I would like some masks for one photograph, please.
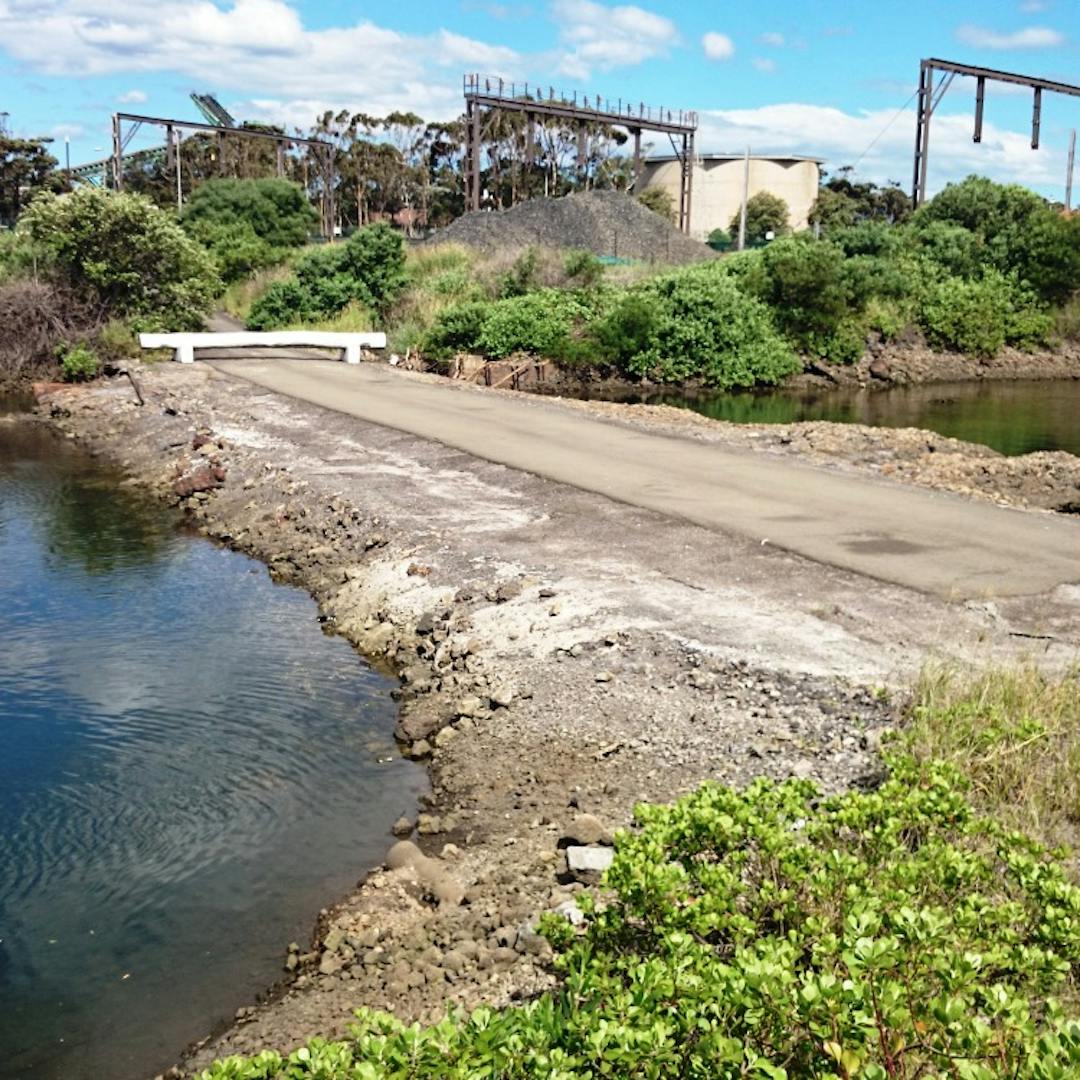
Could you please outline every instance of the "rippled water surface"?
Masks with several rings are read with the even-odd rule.
[[[0,419],[0,1077],[45,1080],[142,1080],[173,1061],[180,1050],[280,976],[285,943],[307,940],[319,907],[341,895],[385,850],[390,822],[413,805],[424,772],[393,754],[390,686],[362,663],[344,641],[322,635],[310,596],[271,584],[262,565],[180,532],[162,510],[117,487],[117,479],[46,434]]]

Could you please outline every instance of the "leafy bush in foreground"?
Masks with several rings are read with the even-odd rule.
[[[866,1080],[931,1078],[1055,1080],[1080,1073],[1080,1029],[1054,995],[1071,998],[1080,955],[1080,892],[1037,844],[973,814],[958,773],[947,765],[895,759],[882,789],[823,799],[807,781],[757,782],[741,793],[710,783],[673,805],[638,807],[639,832],[621,835],[605,885],[614,893],[607,905],[584,898],[587,922],[580,938],[562,921],[550,921],[546,930],[558,949],[562,989],[523,1006],[451,1016],[435,1027],[405,1026],[386,1014],[361,1010],[350,1042],[315,1042],[284,1059],[275,1052],[221,1062],[202,1074],[202,1080],[498,1078],[740,1078]]]

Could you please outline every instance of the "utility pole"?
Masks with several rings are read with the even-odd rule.
[[[65,171],[70,175],[70,137],[65,135]]]
[[[1066,212],[1071,212],[1072,193],[1076,148],[1076,129],[1072,129],[1070,136],[1069,149],[1068,153],[1065,196],[1065,208]]]
[[[181,134],[179,130],[175,130],[175,152],[176,190],[177,210],[178,214],[182,211],[183,205],[182,176],[181,147]]]
[[[745,153],[744,162],[743,195],[740,213],[737,249],[741,251],[745,249],[747,224],[747,207],[749,187],[750,161],[750,147],[748,146]]]

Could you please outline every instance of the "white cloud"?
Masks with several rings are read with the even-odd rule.
[[[774,47],[783,47],[785,43],[785,38],[782,33],[774,32],[767,32],[760,35],[759,39],[760,43]]]
[[[85,133],[85,129],[81,124],[61,123],[52,127],[50,131],[51,135],[58,139],[71,138],[77,138]]]
[[[438,29],[424,36],[397,33],[369,21],[317,30],[305,28],[296,9],[284,0],[234,0],[225,8],[205,0],[126,0],[121,4],[104,0],[52,0],[10,4],[0,0],[0,48],[14,59],[48,75],[70,78],[131,72],[173,72],[203,83],[210,73],[225,97],[230,89],[260,103],[278,102],[291,117],[298,113],[291,103],[321,102],[329,106],[376,113],[409,108],[432,120],[454,117],[462,110],[460,75],[463,68],[500,73],[516,68],[521,59],[514,50]],[[300,122],[306,127],[314,117],[310,113]],[[253,118],[279,120],[264,113]]]
[[[702,44],[706,57],[711,60],[722,61],[730,59],[735,54],[735,47],[731,39],[727,35],[717,32],[707,32],[702,39]]]
[[[137,89],[133,89],[119,95],[116,99],[119,104],[143,104],[148,100],[148,96],[146,92]]]
[[[559,59],[557,71],[574,78],[587,78],[593,70],[608,71],[618,67],[632,66],[657,56],[666,56],[679,40],[678,30],[670,19],[633,5],[608,6],[589,0],[555,0],[551,8],[553,16],[560,28],[560,41],[566,52]]]
[[[754,67],[759,71],[765,73],[774,73],[777,69],[776,61],[770,58],[754,57],[752,61]]]
[[[956,39],[962,43],[976,48],[999,49],[1021,49],[1054,47],[1064,43],[1065,38],[1060,32],[1047,27],[1030,27],[1007,33],[998,32],[971,24],[966,24],[959,27],[956,32]]]
[[[1024,13],[1038,13],[1047,9],[1048,5],[1044,0],[1024,0],[1019,6],[1019,10]]]
[[[858,174],[877,181],[899,180],[906,189],[910,182],[914,116],[911,108],[899,116],[891,109],[849,113],[836,108],[802,103],[786,103],[745,110],[714,110],[701,112],[697,144],[701,152],[737,152],[749,144],[755,153],[802,154],[826,158],[829,170],[853,164],[861,157]],[[929,178],[932,191],[974,172],[999,180],[1051,187],[1062,183],[1064,148],[1046,143],[1037,152],[1030,149],[1030,131],[1013,132],[985,122],[982,144],[972,144],[972,118],[969,111],[955,114],[936,113],[933,120]]]

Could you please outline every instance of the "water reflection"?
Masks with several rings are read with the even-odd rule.
[[[781,424],[805,421],[827,421],[887,427],[917,427],[966,441],[980,443],[1011,456],[1042,450],[1062,450],[1080,456],[1080,380],[1046,380],[1042,381],[997,381],[937,384],[870,391],[833,390],[817,392],[772,391],[689,395],[664,392],[620,396],[620,400],[684,407],[715,419],[739,423]]]
[[[0,421],[0,740],[0,1077],[69,1080],[144,1078],[170,1063],[179,1049],[278,977],[283,943],[306,937],[318,908],[347,889],[385,850],[389,822],[412,805],[424,780],[422,770],[400,760],[379,766],[367,745],[388,739],[394,716],[384,680],[365,667],[343,641],[322,636],[309,596],[271,584],[260,565],[180,532],[161,509],[115,487],[118,479],[46,432]]]

